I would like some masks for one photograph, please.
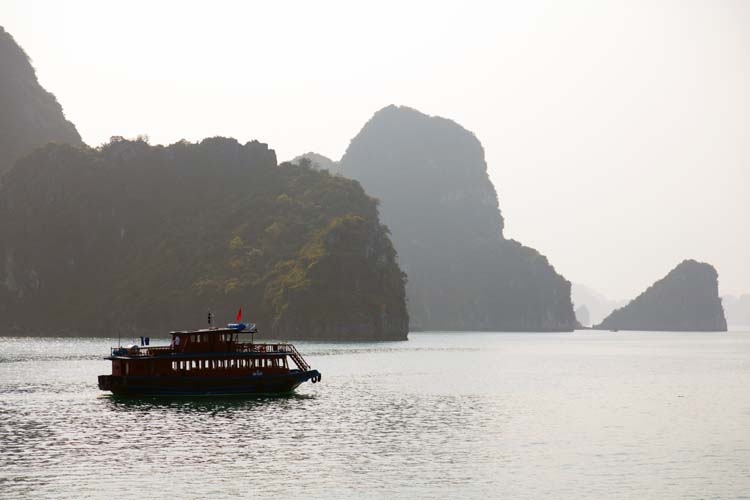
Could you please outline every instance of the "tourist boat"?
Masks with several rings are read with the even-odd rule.
[[[169,346],[150,347],[148,338],[141,338],[141,345],[112,348],[109,356],[104,359],[112,361],[112,374],[98,376],[99,389],[118,395],[129,396],[244,396],[289,394],[304,381],[319,382],[322,375],[316,370],[312,369],[293,345],[288,343],[254,343],[252,334],[258,331],[255,326],[238,323],[229,325],[225,328],[210,328],[191,331],[171,331],[172,341]],[[240,336],[250,334],[249,342],[241,341]],[[290,366],[290,359],[295,366]]]

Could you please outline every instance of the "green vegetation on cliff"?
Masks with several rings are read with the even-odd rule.
[[[718,273],[712,265],[686,259],[663,278],[656,282],[627,305],[614,311],[594,328],[599,329],[626,330],[680,331],[727,331],[727,324],[718,291]]]
[[[73,124],[65,119],[60,105],[54,96],[41,87],[27,55],[9,34],[0,25],[0,174],[8,170],[19,157],[26,154],[36,147],[52,142],[81,144],[81,139]]]
[[[233,319],[233,311],[243,304],[247,318],[258,323],[264,335],[284,338],[347,339],[406,339],[408,320],[405,305],[404,279],[385,228],[379,223],[377,205],[356,182],[292,164],[277,165],[274,151],[255,141],[243,146],[232,139],[212,138],[197,144],[182,142],[166,147],[119,139],[97,149],[52,144],[25,157],[5,176],[0,191],[0,327],[5,333],[86,334],[111,335],[120,332],[156,332],[204,325],[206,309],[213,310],[220,321]]]

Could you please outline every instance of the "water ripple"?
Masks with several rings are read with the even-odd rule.
[[[100,358],[112,340],[0,339],[0,409],[0,497],[53,499],[174,497],[182,499],[201,498],[367,499],[474,498],[555,499],[740,498],[750,489],[750,364],[750,337],[735,337],[709,352],[692,337],[577,337],[564,344],[558,336],[464,335],[459,339],[444,335],[413,335],[410,342],[379,345],[304,344],[301,349],[324,375],[322,384],[306,384],[293,396],[276,398],[173,400],[116,398],[96,390],[96,376],[109,368]]]

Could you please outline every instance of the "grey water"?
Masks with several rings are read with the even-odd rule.
[[[479,333],[411,333],[407,343],[296,343],[310,363],[324,374],[321,384],[303,384],[294,396],[251,400],[118,400],[96,389],[96,376],[110,371],[104,359],[113,339],[0,338],[0,498],[61,499],[221,498],[330,499],[670,499],[750,499],[750,332],[709,333],[585,332],[550,334]]]

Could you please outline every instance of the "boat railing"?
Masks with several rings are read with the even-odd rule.
[[[146,357],[169,354],[175,351],[171,346],[130,346],[128,347],[111,347],[111,356]]]
[[[290,356],[301,371],[309,371],[310,366],[294,346],[288,343],[235,343],[230,352],[246,352],[280,354],[286,354]],[[111,357],[121,356],[136,357],[148,357],[169,355],[178,351],[173,346],[140,346],[134,345],[127,347],[115,347],[111,348]]]
[[[300,370],[305,371],[309,370],[310,366],[292,344],[286,343],[242,343],[236,344],[235,349],[238,352],[278,353],[286,354],[290,356]]]
[[[269,343],[237,343],[235,346],[235,351],[240,352],[257,352],[280,353],[289,353],[293,352],[294,348],[291,344],[281,343],[277,343],[273,344]]]

